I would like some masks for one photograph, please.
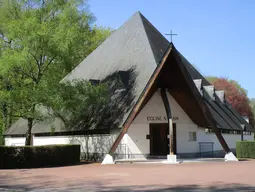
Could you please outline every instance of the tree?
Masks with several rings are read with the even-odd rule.
[[[255,123],[255,117],[254,119],[255,115],[255,99],[254,98],[249,100],[251,100],[252,117],[253,126]]]
[[[250,105],[250,101],[248,97],[247,96],[247,90],[241,87],[241,85],[237,82],[233,80],[230,80],[226,78],[222,78],[214,77],[211,76],[206,78],[209,82],[215,86],[215,89],[220,90],[224,90],[226,99],[231,105],[233,108],[237,110],[240,114],[244,116],[249,116],[251,119],[252,117],[252,110]]]
[[[216,83],[214,82],[217,81],[218,77],[212,76],[207,76],[206,79],[208,81],[212,84]]]
[[[82,1],[72,0],[68,1],[62,0],[29,0],[23,1],[15,0],[11,1],[7,0],[2,0],[0,8],[0,69],[0,80],[1,85],[0,94],[1,102],[4,106],[2,111],[5,116],[28,119],[28,128],[26,136],[26,145],[31,145],[31,132],[33,124],[37,121],[41,121],[44,117],[37,108],[42,105],[45,100],[51,100],[48,89],[53,89],[56,84],[85,57],[103,41],[111,32],[109,29],[100,28],[91,25],[95,19],[86,9],[86,4]]]
[[[251,100],[251,105],[253,114],[255,114],[255,99],[253,97]]]

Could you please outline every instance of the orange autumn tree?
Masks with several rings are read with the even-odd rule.
[[[212,85],[214,85],[216,90],[224,90],[225,92],[225,97],[228,103],[243,116],[248,116],[251,123],[252,123],[254,118],[253,117],[252,109],[250,104],[250,100],[247,95],[247,90],[246,90],[243,88],[241,86],[237,81],[231,80],[227,78],[221,77],[220,78],[211,76],[206,78]]]

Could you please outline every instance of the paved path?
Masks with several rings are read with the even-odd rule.
[[[193,163],[188,163],[171,165],[163,164],[128,164],[108,165],[92,164],[54,168],[34,169],[12,170],[0,170],[0,191],[8,191],[4,189],[10,189],[10,191],[84,191],[88,192],[101,191],[134,191],[138,192],[147,191],[156,191],[160,192],[171,191],[255,191],[255,161],[243,161],[241,162],[215,162]]]

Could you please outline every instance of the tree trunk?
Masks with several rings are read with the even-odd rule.
[[[33,123],[33,118],[29,118],[27,119],[28,121],[28,129],[26,134],[26,138],[25,145],[28,146],[33,145],[32,131]]]

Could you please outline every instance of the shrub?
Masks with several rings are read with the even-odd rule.
[[[17,146],[0,146],[0,168],[33,168],[40,167],[57,166],[61,166],[66,165],[75,164],[80,162],[80,145],[48,145],[44,146],[21,146],[23,147]]]
[[[255,141],[239,141],[238,143],[237,141],[236,148],[236,152],[237,158],[250,158],[255,159]]]

